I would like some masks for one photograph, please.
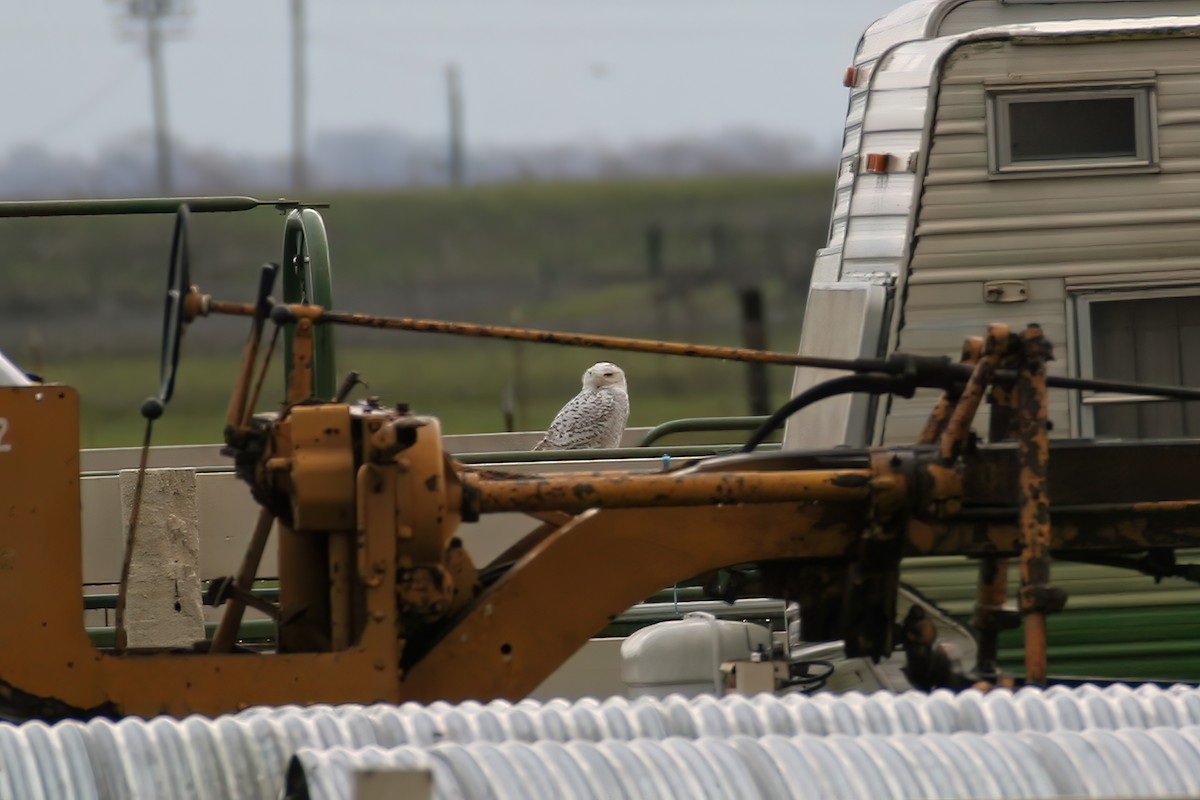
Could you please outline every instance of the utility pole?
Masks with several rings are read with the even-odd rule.
[[[464,182],[464,155],[463,132],[462,96],[458,66],[452,62],[446,68],[446,82],[448,117],[448,180],[451,186],[462,186]]]
[[[305,188],[308,182],[307,163],[306,119],[307,115],[307,95],[304,8],[304,0],[291,0],[292,100],[292,180],[293,188],[297,190]]]
[[[172,157],[167,111],[167,95],[163,51],[164,34],[179,33],[179,27],[164,31],[162,23],[180,19],[188,13],[188,0],[121,0],[127,16],[128,34],[145,38],[150,75],[158,192],[167,196],[173,192]]]

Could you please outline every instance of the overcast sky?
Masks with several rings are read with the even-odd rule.
[[[446,130],[445,65],[458,63],[464,94],[468,146],[590,141],[605,145],[746,127],[808,136],[823,147],[838,139],[847,99],[840,79],[864,27],[903,0],[424,0],[305,0],[308,36],[309,132],[381,126],[422,136],[443,136]],[[0,41],[6,111],[0,130],[0,150],[34,142],[55,152],[91,156],[105,143],[151,129],[149,77],[140,30],[121,21],[129,0],[57,0],[6,3]],[[290,0],[194,0],[165,47],[171,132],[186,144],[234,153],[283,154],[290,149]]]

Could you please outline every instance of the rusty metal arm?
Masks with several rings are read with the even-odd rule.
[[[541,330],[506,326],[341,312],[325,309],[320,306],[292,304],[276,306],[271,316],[279,325],[307,317],[317,324],[333,324],[380,329],[438,333],[478,338],[494,338],[507,340],[707,358],[847,370],[860,370],[862,360],[827,358],[733,347],[670,342],[604,335]],[[254,316],[254,305],[216,300],[195,290],[192,306],[195,310],[193,317],[215,314],[239,316]],[[886,364],[885,360],[877,359],[877,364]]]
[[[252,322],[251,330],[244,348],[234,389],[231,395],[226,418],[226,426],[235,428],[243,425],[247,409],[247,401],[251,391],[251,381],[265,323],[270,311],[269,296],[279,268],[277,264],[267,263],[261,268],[255,315]]]
[[[947,388],[943,392],[927,420],[917,439],[917,444],[931,444],[938,441],[942,435],[961,396],[960,392]],[[964,341],[960,359],[960,363],[974,369],[982,354],[983,346],[983,337],[973,336]]]
[[[258,519],[237,574],[232,585],[238,592],[229,600],[209,648],[210,653],[227,653],[233,649],[246,605],[245,596],[251,588],[259,567],[275,518],[268,509],[264,508],[260,510]]]
[[[494,584],[406,675],[401,690],[405,698],[423,702],[524,697],[614,617],[657,590],[680,579],[726,565],[770,557],[833,557],[846,555],[862,522],[861,504],[765,504],[589,511],[543,541]]]
[[[952,463],[965,444],[977,410],[994,375],[998,364],[1008,346],[1009,330],[1004,324],[989,325],[982,357],[977,359],[965,389],[955,405],[939,438],[940,453],[944,464]]]
[[[481,513],[509,511],[542,511],[555,510],[576,513],[592,508],[634,508],[648,506],[680,506],[745,503],[771,503],[787,501],[862,502],[868,498],[872,481],[871,471],[865,470],[822,470],[802,471],[616,475],[598,472],[497,480],[465,472],[462,476],[464,495],[464,519],[477,519]]]
[[[411,667],[400,687],[403,698],[419,701],[508,698],[516,700],[530,692],[612,618],[659,589],[681,579],[732,564],[775,559],[852,559],[858,550],[866,512],[866,503],[773,503],[592,510],[544,537],[477,599],[439,641]],[[1165,504],[1159,511],[1115,518],[1110,514],[1056,514],[1049,549],[1081,552],[1141,548],[1161,536],[1171,536],[1177,546],[1200,546],[1200,504]],[[1018,552],[1023,539],[1019,525],[911,519],[904,528],[904,553],[911,556]]]
[[[915,356],[897,352],[885,358],[840,359],[751,349],[533,329],[495,325],[338,312],[315,305],[278,305],[271,313],[278,325],[306,318],[315,325],[334,324],[380,329],[438,333],[479,338],[485,338],[748,362],[810,367],[863,373],[876,372],[903,379],[903,384],[917,387],[942,388],[964,383],[970,378],[972,368],[943,357]],[[1130,383],[1049,375],[1047,382],[1048,387],[1140,394],[1183,400],[1200,400],[1200,388]],[[255,304],[218,301],[194,288],[187,302],[192,310],[187,319],[213,314],[254,316]],[[993,379],[1011,383],[1019,378],[1014,370],[997,370]]]

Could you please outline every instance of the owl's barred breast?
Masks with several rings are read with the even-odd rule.
[[[623,370],[608,362],[600,362],[585,372],[581,391],[563,406],[534,450],[613,448],[618,446],[628,418],[630,405]]]

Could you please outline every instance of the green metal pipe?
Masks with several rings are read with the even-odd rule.
[[[274,641],[276,637],[276,624],[274,620],[251,620],[242,623],[239,628],[238,641],[246,641],[258,643],[269,643]],[[114,646],[115,640],[115,628],[111,626],[87,627],[87,632],[92,641],[93,646],[100,648],[110,648]],[[206,638],[211,639],[217,627],[217,623],[205,623]]]
[[[192,212],[238,212],[265,206],[275,206],[281,209],[294,208],[302,204],[286,200],[261,200],[247,196],[205,196],[201,197],[181,197],[16,201],[0,202],[0,218],[46,217],[139,214],[175,214],[181,204],[187,204]],[[322,207],[326,204],[303,204]]]
[[[317,304],[327,309],[333,306],[331,260],[328,238],[322,217],[317,211],[306,207],[293,209],[286,218],[282,265],[284,302]],[[313,331],[312,396],[325,400],[333,399],[337,385],[333,327],[328,325],[318,327]],[[284,342],[285,389],[290,384],[295,323],[287,325]]]
[[[729,431],[754,431],[769,417],[765,416],[736,416],[734,417],[710,417],[682,418],[663,423],[650,430],[637,446],[645,447],[666,436],[681,433]]]
[[[105,593],[103,594],[90,594],[84,595],[84,606],[85,610],[115,609],[117,595],[113,593]],[[252,588],[252,593],[262,599],[272,602],[278,601],[280,591],[278,587]]]
[[[1159,656],[1174,655],[1187,655],[1200,656],[1200,644],[1190,641],[1159,641],[1153,642],[1138,641],[1126,642],[1068,645],[1051,644],[1049,651],[1049,658],[1052,665],[1056,659],[1086,658],[1099,660],[1114,657],[1140,657],[1146,660],[1143,666],[1147,673],[1153,672],[1155,658]],[[1001,661],[1009,660],[1015,663],[1021,660],[1022,647],[1006,647],[999,650]]]

